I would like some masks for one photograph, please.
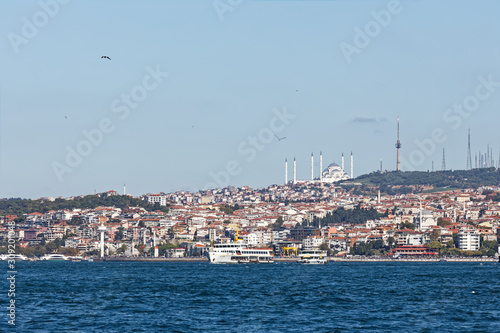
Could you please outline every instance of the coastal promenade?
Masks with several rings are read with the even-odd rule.
[[[466,258],[462,257],[456,258],[366,258],[348,258],[328,257],[328,262],[499,262],[498,258],[493,258],[489,257],[485,258]],[[106,257],[102,258],[94,258],[93,262],[208,262],[208,258],[204,257],[169,258],[124,257]],[[296,262],[299,257],[278,257],[274,258],[274,262]]]
[[[499,260],[495,258],[487,257],[489,258],[335,258],[329,257],[327,261],[336,262],[498,262]]]
[[[161,257],[157,258],[139,257],[106,257],[102,258],[93,258],[93,262],[208,262],[208,258],[204,257],[196,257],[174,258],[165,258]]]

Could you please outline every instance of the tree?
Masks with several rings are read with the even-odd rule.
[[[441,243],[440,242],[435,240],[428,244],[428,248],[433,249],[439,250],[443,247]]]
[[[119,248],[118,247],[117,253],[125,253],[126,249],[127,251],[127,246],[125,244],[121,244],[123,245]]]
[[[441,233],[439,229],[435,229],[430,233],[430,237],[431,241],[438,241],[440,239],[441,235]]]
[[[457,233],[453,233],[453,240],[454,246],[455,248],[459,248],[459,238]]]
[[[86,252],[85,251],[85,255],[90,256],[96,256],[100,255],[100,251],[98,250],[94,250]]]
[[[483,256],[493,256],[497,253],[498,249],[498,245],[497,241],[483,241],[480,250]]]
[[[115,232],[115,240],[122,240],[124,236],[124,227],[121,226],[119,227],[117,232]]]
[[[328,251],[330,249],[328,243],[324,242],[325,243],[322,243],[319,247],[320,250],[324,251]]]
[[[77,256],[79,253],[78,249],[74,248],[73,248],[64,247],[59,249],[58,253],[68,256]]]
[[[387,239],[387,241],[389,248],[392,248],[393,246],[396,242],[395,238],[391,236]]]
[[[450,223],[452,222],[450,222],[446,220],[441,217],[440,216],[437,220],[437,225],[441,227],[445,227],[452,224]]]
[[[73,216],[67,223],[69,225],[83,225],[85,222],[82,218],[77,216]]]
[[[400,229],[409,229],[413,230],[415,229],[415,225],[412,223],[408,221],[404,221],[404,222],[400,224]]]
[[[276,219],[275,223],[272,224],[272,229],[276,231],[281,229],[284,222],[283,218],[280,216]]]

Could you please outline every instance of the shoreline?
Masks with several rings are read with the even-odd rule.
[[[389,258],[335,258],[329,257],[327,262],[495,262],[495,263],[500,261],[494,258],[401,258],[397,259]],[[205,262],[209,262],[206,257],[188,258],[142,258],[136,257],[132,258],[128,257],[111,257],[109,258],[105,257],[103,258],[94,258],[93,262]],[[299,258],[284,257],[279,258],[274,258],[274,262],[296,262]]]

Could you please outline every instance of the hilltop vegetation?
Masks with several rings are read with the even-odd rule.
[[[457,188],[461,189],[468,188],[477,188],[483,186],[500,186],[500,171],[494,168],[482,168],[480,169],[466,170],[425,172],[417,171],[408,172],[396,171],[380,173],[376,172],[360,176],[354,180],[365,185],[371,185],[378,186],[382,192],[390,194],[402,193],[397,188],[402,188],[404,192],[408,192],[410,185],[414,191],[420,191],[427,187],[434,188]]]
[[[97,195],[88,195],[85,196],[68,200],[60,198],[51,201],[39,199],[33,200],[29,199],[13,198],[0,200],[0,215],[18,215],[27,214],[35,212],[44,213],[53,210],[59,210],[66,209],[70,210],[75,209],[92,209],[101,206],[112,206],[123,209],[127,206],[142,207],[149,211],[156,210],[160,210],[167,211],[166,207],[162,207],[158,205],[151,205],[140,199],[124,195],[101,197]]]
[[[360,208],[359,204],[353,209],[345,209],[341,207],[331,212],[327,213],[325,217],[321,218],[314,217],[313,221],[311,225],[316,227],[320,226],[345,223],[358,224],[365,224],[367,220],[378,220],[382,217],[388,216],[385,214],[381,214],[376,211],[373,207],[369,209]]]

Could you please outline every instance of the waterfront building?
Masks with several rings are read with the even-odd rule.
[[[324,237],[320,236],[309,236],[302,240],[302,245],[303,249],[316,249],[320,247],[320,245],[324,243],[325,241]]]
[[[420,256],[437,256],[437,250],[428,248],[427,246],[401,246],[392,250],[391,254],[395,256],[396,257],[403,256],[407,257]]]
[[[304,226],[306,227],[297,227],[290,230],[290,235],[291,239],[299,241],[301,241],[306,238],[310,236],[314,236],[318,234],[319,234],[319,229],[312,227]]]
[[[476,229],[472,227],[462,227],[458,233],[459,247],[461,250],[478,251],[480,247],[480,235],[477,229]]]

